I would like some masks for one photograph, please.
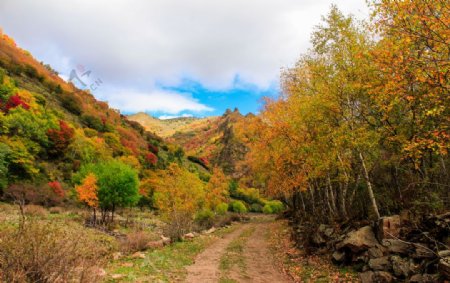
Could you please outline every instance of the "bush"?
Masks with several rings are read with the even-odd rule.
[[[193,222],[191,216],[186,214],[182,212],[177,212],[175,211],[170,214],[170,222],[167,223],[163,230],[164,234],[168,236],[172,241],[177,241],[182,239],[182,236],[191,231]]]
[[[37,205],[30,204],[25,206],[24,211],[25,215],[30,216],[39,217],[43,217],[47,216],[47,211],[44,207]]]
[[[271,208],[274,214],[275,213],[279,213],[283,211],[284,210],[284,206],[282,202],[277,200],[271,200],[273,201],[269,201],[265,204],[268,204]]]
[[[218,215],[225,215],[229,208],[229,205],[226,203],[221,203],[216,206],[215,211]]]
[[[263,208],[260,204],[256,203],[253,203],[250,207],[250,211],[253,212],[258,213],[262,212]]]
[[[263,208],[263,213],[268,214],[270,214],[274,213],[271,206],[268,204],[266,204]]]
[[[104,245],[100,242],[90,238],[84,233],[80,233],[80,229],[69,230],[68,227],[58,226],[54,224],[35,222],[26,223],[22,228],[7,229],[0,232],[0,282],[98,282],[98,265],[102,264],[108,249],[103,249]]]
[[[236,200],[237,201],[232,201],[230,205],[233,212],[240,213],[245,213],[247,212],[247,208],[246,207],[242,201]]]
[[[82,105],[82,103],[80,99],[74,94],[68,94],[62,93],[58,95],[61,102],[62,107],[63,107],[67,110],[73,114],[78,115],[82,114],[82,109],[80,105]]]
[[[121,247],[123,251],[131,253],[144,250],[147,249],[147,244],[152,240],[149,234],[143,231],[134,231],[130,233],[129,233],[126,238],[122,243],[122,247]]]
[[[197,213],[195,217],[195,221],[200,227],[201,228],[211,228],[214,224],[214,213],[209,209],[203,209]]]

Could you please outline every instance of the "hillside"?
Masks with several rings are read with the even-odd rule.
[[[235,127],[237,123],[244,124],[246,117],[241,114],[237,108],[234,111],[228,110],[221,116],[217,117],[199,118],[181,118],[162,120],[152,117],[144,113],[129,116],[128,119],[140,123],[147,131],[153,131],[157,134],[165,138],[168,142],[176,144],[182,147],[189,158],[193,160],[200,159],[205,161],[206,165],[218,166],[227,174],[237,179],[241,175],[237,167],[237,163],[243,159],[246,151],[246,148],[239,137],[236,134]]]
[[[135,114],[128,116],[128,119],[139,123],[148,131],[153,132],[159,136],[165,138],[170,137],[178,132],[186,132],[192,129],[202,127],[207,124],[212,122],[218,118],[218,117],[197,118],[193,117],[184,117],[168,119],[159,119],[151,116],[145,113],[140,112]]]
[[[137,123],[128,119],[117,110],[110,108],[107,103],[97,100],[88,91],[77,89],[72,83],[68,83],[61,79],[51,67],[38,62],[30,53],[18,47],[13,39],[1,33],[0,43],[0,196],[3,190],[17,183],[30,182],[40,194],[48,189],[48,183],[57,182],[64,192],[69,191],[73,185],[72,175],[78,171],[83,165],[104,160],[116,159],[134,168],[143,180],[154,169],[165,169],[169,163],[176,161],[195,170],[205,171],[202,167],[192,163],[184,157],[183,151],[177,146],[166,142],[156,134],[146,130]]]

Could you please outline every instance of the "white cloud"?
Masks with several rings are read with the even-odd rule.
[[[111,107],[119,109],[123,112],[127,113],[146,112],[162,112],[174,115],[184,111],[187,111],[199,113],[212,111],[213,109],[199,102],[188,94],[161,90],[154,90],[150,92],[142,92],[135,90],[106,90],[102,89],[99,93],[99,98],[108,102]]]
[[[193,117],[193,115],[191,114],[183,114],[181,115],[162,115],[158,117],[159,119],[164,120],[172,119],[177,118],[181,118],[179,117],[186,118]]]
[[[307,49],[312,27],[320,22],[320,17],[327,13],[333,1],[343,10],[364,17],[367,13],[364,0],[188,0],[113,0],[66,0],[1,0],[0,5],[0,25],[17,40],[19,44],[67,75],[76,64],[84,64],[109,84],[118,88],[138,84],[143,91],[150,89],[155,83],[176,84],[184,77],[189,77],[212,89],[225,89],[231,87],[234,77],[238,74],[243,80],[263,88],[278,80],[279,68],[293,64],[300,53]]]

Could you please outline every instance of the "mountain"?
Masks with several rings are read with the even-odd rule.
[[[168,119],[159,119],[149,115],[145,113],[140,112],[140,113],[129,115],[128,119],[139,123],[148,131],[153,132],[159,136],[166,138],[171,136],[178,132],[184,132],[188,131],[193,128],[201,127],[206,124],[213,121],[219,117],[198,118],[192,117],[183,117]]]
[[[221,116],[217,117],[197,118],[180,118],[161,120],[150,116],[144,113],[129,116],[128,119],[140,123],[147,131],[151,131],[165,138],[166,141],[176,144],[182,147],[190,159],[195,160],[200,159],[207,163],[221,168],[226,174],[238,179],[240,175],[238,164],[243,159],[247,149],[236,133],[235,128],[237,124],[245,124],[246,116],[242,115],[237,108],[234,111],[228,110]]]

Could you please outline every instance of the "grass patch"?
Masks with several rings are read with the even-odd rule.
[[[209,235],[195,238],[191,241],[177,242],[161,249],[145,252],[145,259],[138,258],[126,257],[111,263],[108,269],[108,277],[105,282],[171,282],[182,281],[187,275],[185,267],[193,264],[196,256],[214,241],[215,237]],[[218,230],[213,236],[220,236],[229,233],[235,229],[235,227],[231,227]],[[117,279],[111,278],[116,274],[123,275]]]
[[[235,266],[239,268],[241,275],[245,276],[246,263],[243,254],[244,246],[249,237],[252,235],[255,229],[254,226],[243,231],[239,236],[239,237],[232,241],[226,249],[224,253],[221,258],[219,268],[222,273],[220,280],[221,283],[232,282],[238,282],[228,277],[227,278],[227,273],[235,267]]]

